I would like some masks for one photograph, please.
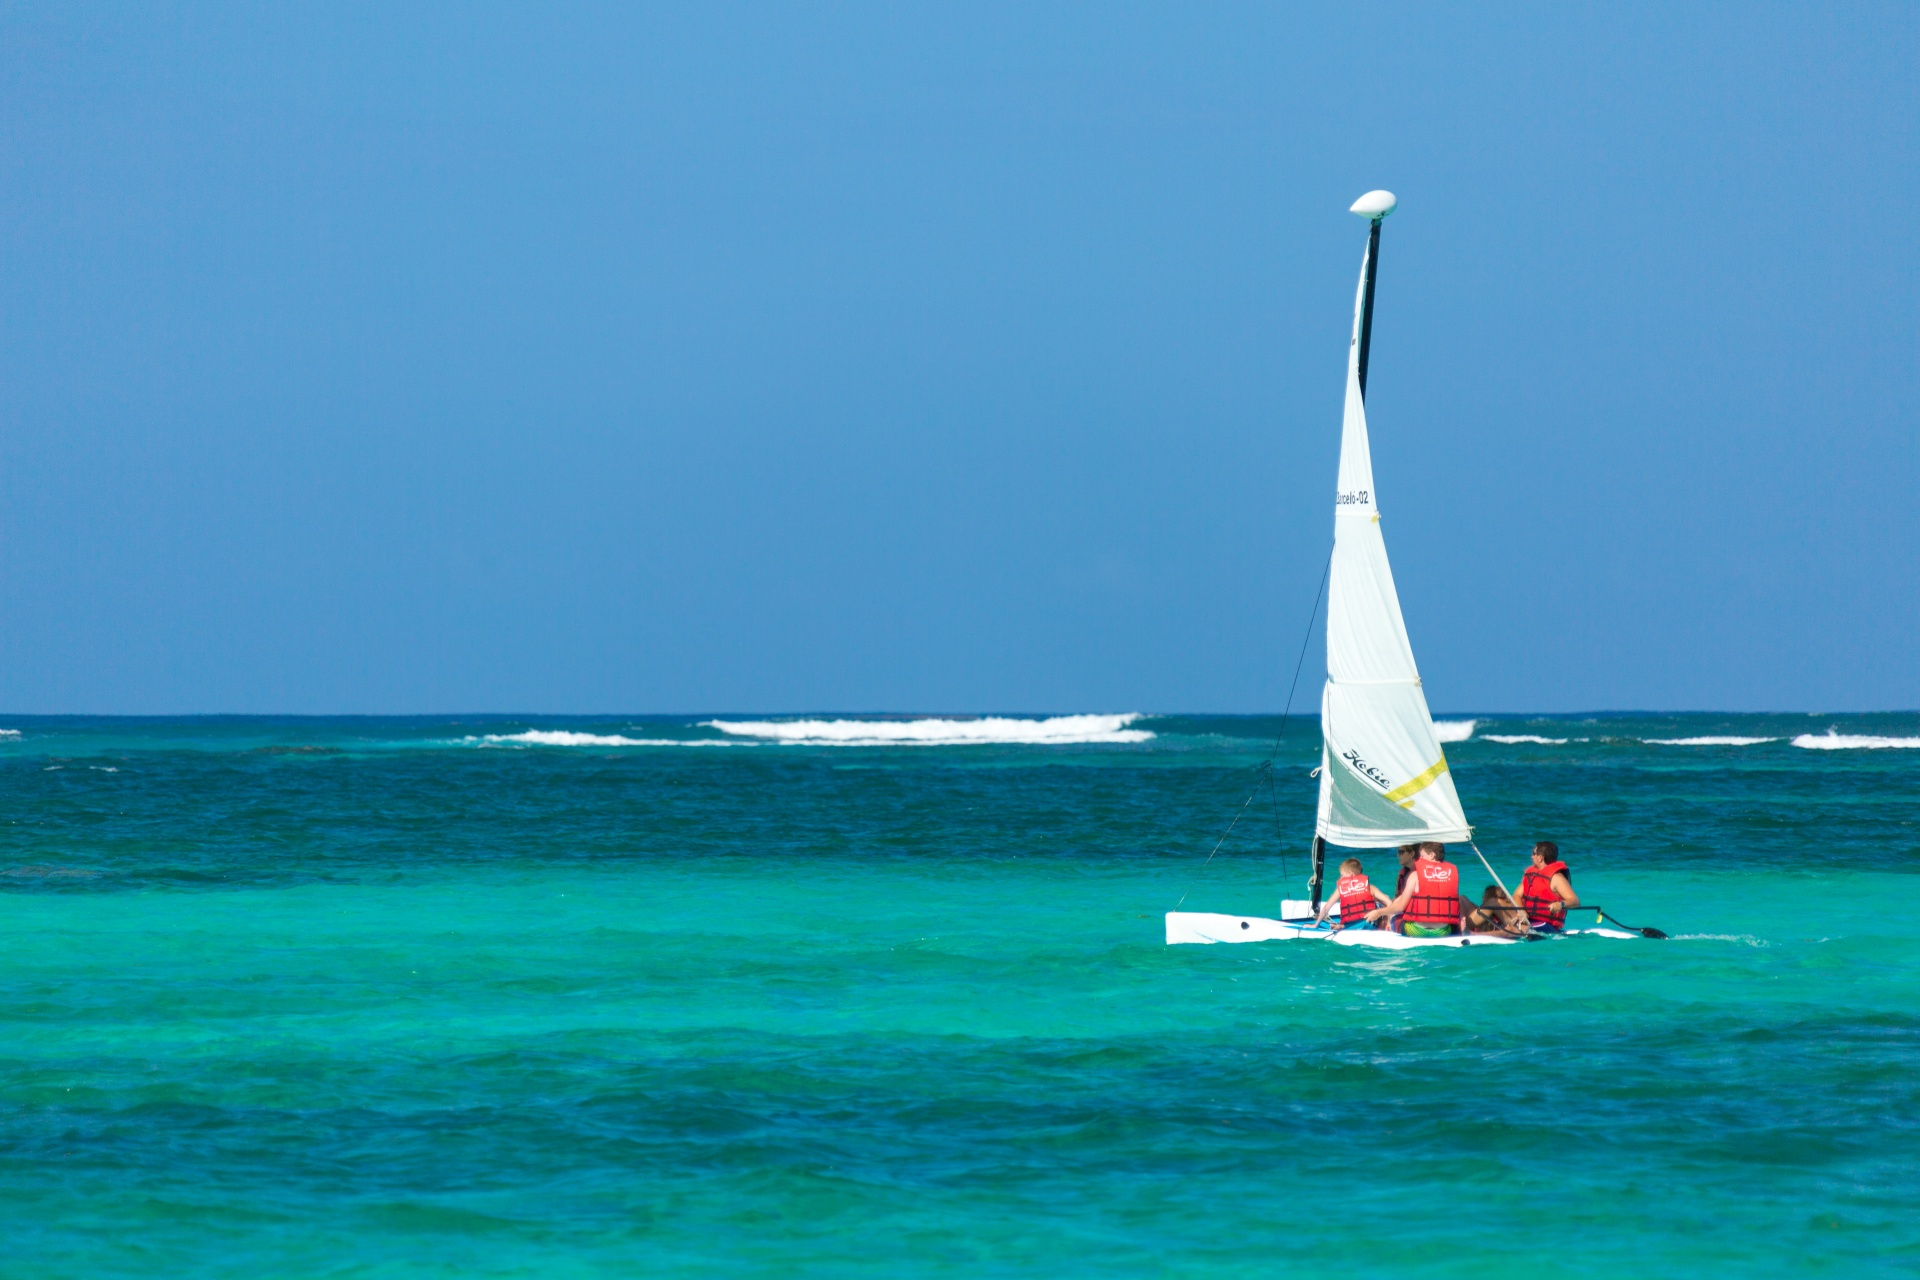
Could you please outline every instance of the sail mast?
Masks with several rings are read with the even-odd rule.
[[[1382,221],[1395,205],[1390,193],[1374,192],[1356,202],[1351,211],[1369,218],[1369,239],[1363,262],[1355,340],[1357,347],[1353,357],[1359,399],[1364,403],[1368,372],[1378,256]],[[1313,908],[1317,911],[1323,895],[1325,849],[1326,843],[1323,835],[1316,831],[1312,849],[1312,871],[1310,881],[1310,895]],[[1386,206],[1368,205],[1371,198],[1387,195]]]
[[[1353,206],[1352,212],[1370,217],[1369,239],[1363,260],[1362,277],[1356,321],[1356,348],[1353,358],[1359,398],[1364,403],[1369,361],[1377,266],[1382,220],[1392,209],[1391,196],[1386,207],[1378,212],[1362,208],[1370,198],[1364,197]],[[1323,835],[1316,830],[1311,853],[1310,899],[1317,913],[1323,895],[1325,850],[1326,842]]]
[[[1354,203],[1351,211],[1369,221],[1368,242],[1358,285],[1348,357],[1347,390],[1334,516],[1334,547],[1330,570],[1327,642],[1328,677],[1321,708],[1323,746],[1315,853],[1315,890],[1324,876],[1324,843],[1353,848],[1383,848],[1426,840],[1464,840],[1470,832],[1434,728],[1404,623],[1382,533],[1381,513],[1373,476],[1365,399],[1381,221],[1398,203],[1392,193],[1375,190]]]
[[[1357,378],[1360,393],[1363,401],[1367,385],[1371,331],[1373,317],[1376,274],[1382,222],[1389,209],[1371,215],[1368,245],[1364,262],[1357,358]]]

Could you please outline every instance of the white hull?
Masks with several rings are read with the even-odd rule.
[[[1337,945],[1396,950],[1420,948],[1511,945],[1522,940],[1483,934],[1430,938],[1417,938],[1377,929],[1335,929],[1314,925],[1308,917],[1288,920],[1206,913],[1168,912],[1164,931],[1167,945],[1230,943],[1288,940],[1327,941]],[[1632,940],[1639,935],[1619,930],[1600,927],[1568,930],[1563,934],[1550,936],[1592,936]],[[1285,903],[1283,914],[1294,915],[1287,908],[1303,904]]]
[[[1202,944],[1328,938],[1331,932],[1307,922],[1287,922],[1265,918],[1203,913],[1168,912],[1166,916],[1166,944]]]
[[[1522,940],[1508,937],[1484,934],[1426,938],[1410,937],[1384,930],[1353,929],[1340,931],[1329,939],[1340,945],[1369,947],[1395,950],[1428,947],[1458,947],[1491,945],[1511,945]]]

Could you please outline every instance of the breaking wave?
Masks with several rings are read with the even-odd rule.
[[[1643,742],[1654,745],[1698,746],[1748,746],[1780,741],[1778,737],[1710,736],[1666,739],[1642,739]]]
[[[1484,740],[1504,744],[1562,745],[1568,742],[1568,738],[1552,738],[1536,735],[1505,735],[1487,734],[1482,736]]]
[[[463,742],[500,745],[581,746],[672,746],[703,745],[697,741],[634,738],[621,735],[608,735],[559,730],[530,730],[513,734],[494,734],[465,738]],[[726,745],[720,742],[712,742],[705,745]]]
[[[1437,740],[1442,743],[1460,742],[1468,740],[1472,737],[1477,720],[1469,720],[1443,721],[1437,720],[1433,722]]]
[[[1829,750],[1846,749],[1920,749],[1920,737],[1890,737],[1867,735],[1842,735],[1831,729],[1825,735],[1803,734],[1792,739],[1792,745],[1800,748]]]
[[[23,736],[21,731],[14,729],[0,729],[0,739],[8,739],[19,738]]]
[[[1118,744],[1145,742],[1156,737],[1151,731],[1128,728],[1140,715],[1133,713],[1118,715],[1074,715],[1032,719],[993,716],[974,719],[930,718],[911,720],[878,720],[708,721],[703,724],[727,734],[787,744],[856,746],[1021,744],[1025,745]]]

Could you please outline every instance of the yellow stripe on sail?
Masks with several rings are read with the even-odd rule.
[[[1440,760],[1420,774],[1385,794],[1385,798],[1403,808],[1410,809],[1412,805],[1412,797],[1435,781],[1439,776],[1448,771],[1448,764],[1443,754]]]

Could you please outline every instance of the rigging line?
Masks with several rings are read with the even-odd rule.
[[[1273,767],[1266,768],[1266,781],[1270,799],[1270,806],[1276,829],[1277,837],[1284,831],[1278,811]],[[1283,883],[1290,878],[1290,868],[1285,841],[1281,839],[1279,845],[1280,859],[1282,863],[1282,871]]]
[[[1285,831],[1278,812],[1276,788],[1273,779],[1273,765],[1278,755],[1304,663],[1305,654],[1310,645],[1314,627],[1330,576],[1332,548],[1329,554],[1316,594],[1290,686],[1288,695],[1267,764],[1266,776],[1277,840],[1280,850],[1283,881],[1291,876],[1286,851]]]
[[[1217,841],[1200,871],[1202,876],[1213,858],[1256,797],[1259,789],[1259,782],[1257,778],[1254,786],[1240,810],[1236,815],[1233,821]],[[1176,911],[1184,903],[1185,897],[1190,895],[1191,885],[1176,904]],[[1271,774],[1271,761],[1259,766],[1264,773]]]
[[[1331,548],[1315,598],[1308,625],[1296,663],[1296,667],[1271,754],[1277,756],[1296,691],[1299,677],[1303,668],[1305,654],[1310,644],[1313,630],[1330,575],[1332,553]]]
[[[1311,642],[1312,632],[1330,575],[1332,550],[1331,549],[1316,594],[1283,713],[1269,757],[1258,766],[1260,773],[1242,808],[1216,843],[1202,867],[1201,874],[1205,872],[1211,861],[1256,797],[1262,779],[1266,782],[1270,797],[1277,835],[1283,832],[1277,808],[1277,794],[1273,782],[1274,760],[1277,756],[1304,663],[1304,656]],[[1284,877],[1289,874],[1283,840],[1281,846],[1282,872]],[[1176,911],[1191,893],[1192,883],[1176,904]]]

